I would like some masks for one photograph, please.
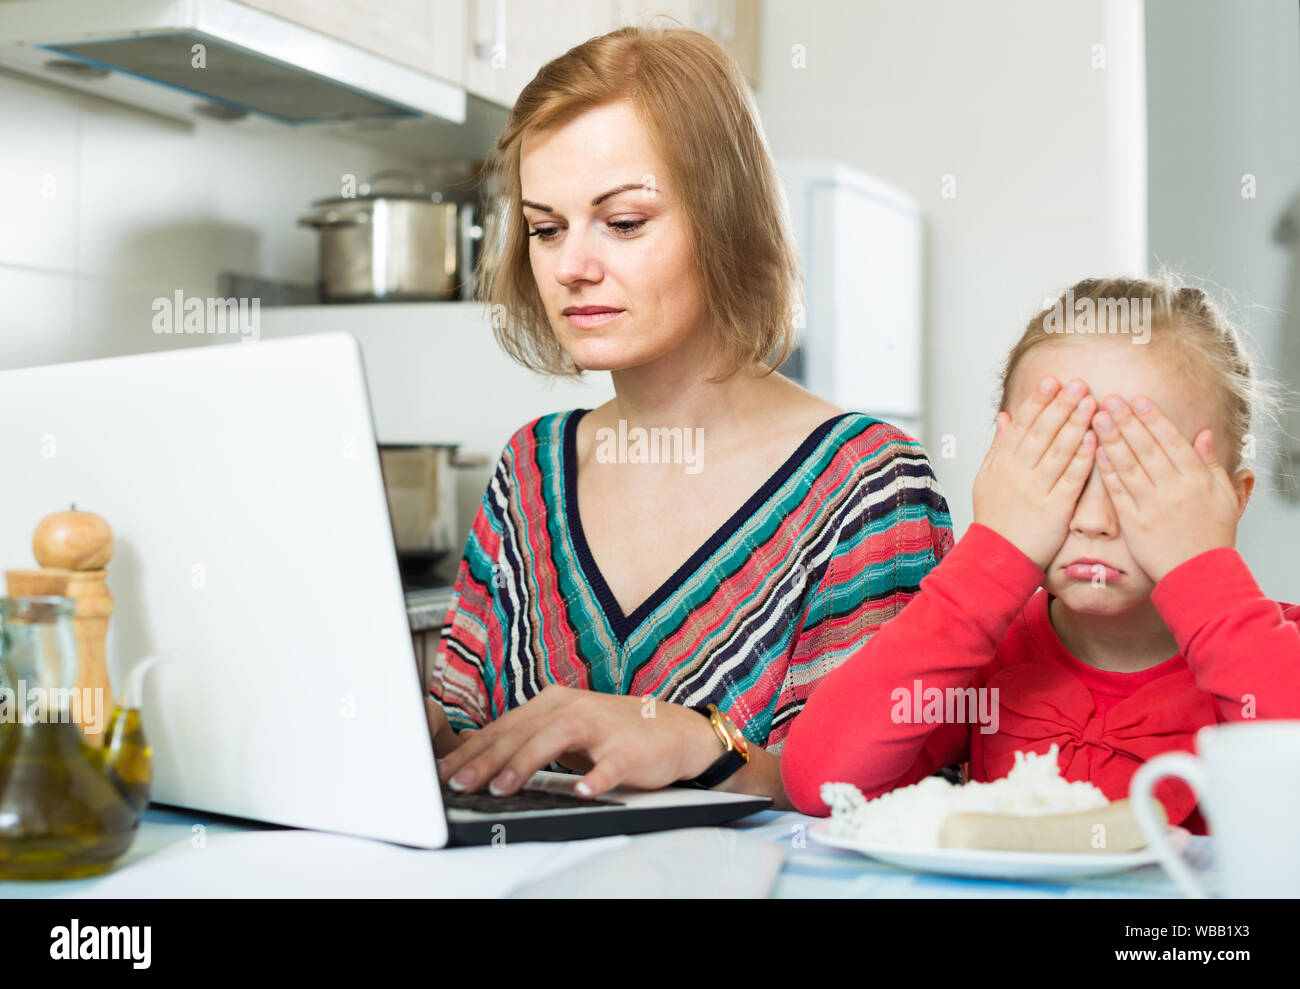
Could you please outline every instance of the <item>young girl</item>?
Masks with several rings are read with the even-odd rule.
[[[964,537],[922,582],[919,595],[819,686],[791,728],[782,758],[783,786],[797,809],[827,815],[818,790],[823,782],[852,782],[869,798],[919,780],[952,763],[968,761],[970,780],[987,782],[1007,775],[1017,750],[1045,753],[1056,743],[1063,778],[1090,781],[1113,800],[1127,796],[1131,776],[1144,761],[1168,750],[1194,750],[1195,731],[1206,724],[1250,718],[1300,718],[1300,607],[1276,603],[1263,594],[1234,546],[1236,526],[1252,491],[1254,474],[1241,465],[1258,388],[1236,332],[1199,289],[1146,280],[1084,280],[1033,319],[1005,364],[995,438],[973,484],[974,522]],[[1171,823],[1206,832],[1190,788],[1168,779],[1156,789]]]

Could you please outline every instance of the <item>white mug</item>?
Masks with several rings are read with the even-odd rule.
[[[1137,820],[1162,865],[1186,896],[1205,898],[1207,892],[1169,842],[1166,830],[1150,809],[1152,789],[1162,778],[1177,777],[1192,786],[1212,836],[1214,860],[1223,894],[1234,898],[1300,897],[1300,720],[1257,720],[1206,726],[1196,734],[1196,756],[1181,751],[1161,754],[1140,767],[1131,780],[1130,801]]]

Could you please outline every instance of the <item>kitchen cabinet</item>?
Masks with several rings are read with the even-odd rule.
[[[735,58],[752,88],[758,85],[759,0],[368,0],[363,4],[346,4],[325,0],[239,0],[245,4],[331,36],[464,87],[473,94],[503,106],[510,107],[524,87],[547,61],[590,38],[629,24],[645,24],[661,14],[715,38]]]
[[[612,26],[647,23],[656,15],[668,15],[685,27],[699,31],[718,41],[736,61],[752,88],[757,88],[759,81],[759,46],[760,0],[613,0],[608,5],[614,10]]]
[[[464,85],[466,63],[466,16],[468,0],[367,0],[363,3],[341,3],[336,0],[239,0],[245,4],[331,36],[445,80]]]
[[[505,106],[511,106],[523,88],[546,62],[591,37],[604,33],[613,27],[614,6],[607,0],[556,0],[552,3],[533,0],[467,0],[469,37],[465,85],[469,91]]]
[[[667,15],[683,25],[704,32],[717,40],[734,56],[752,87],[758,84],[758,0],[513,0],[467,0],[470,39],[464,83],[470,92],[510,107],[522,89],[547,61],[588,39],[625,25],[649,23],[656,15]]]

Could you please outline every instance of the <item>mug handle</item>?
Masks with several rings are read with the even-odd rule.
[[[1162,754],[1142,765],[1134,775],[1130,787],[1130,803],[1139,826],[1156,854],[1160,863],[1186,897],[1201,899],[1207,898],[1208,894],[1181,856],[1169,843],[1166,825],[1156,817],[1152,809],[1154,787],[1161,780],[1168,777],[1177,777],[1191,786],[1199,799],[1206,789],[1206,777],[1200,761],[1193,755],[1183,752],[1172,752]]]

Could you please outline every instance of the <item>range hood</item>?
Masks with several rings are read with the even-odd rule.
[[[0,66],[178,119],[217,118],[257,128],[434,119],[458,125],[466,121],[466,93],[462,87],[233,0],[11,0],[0,3]]]

